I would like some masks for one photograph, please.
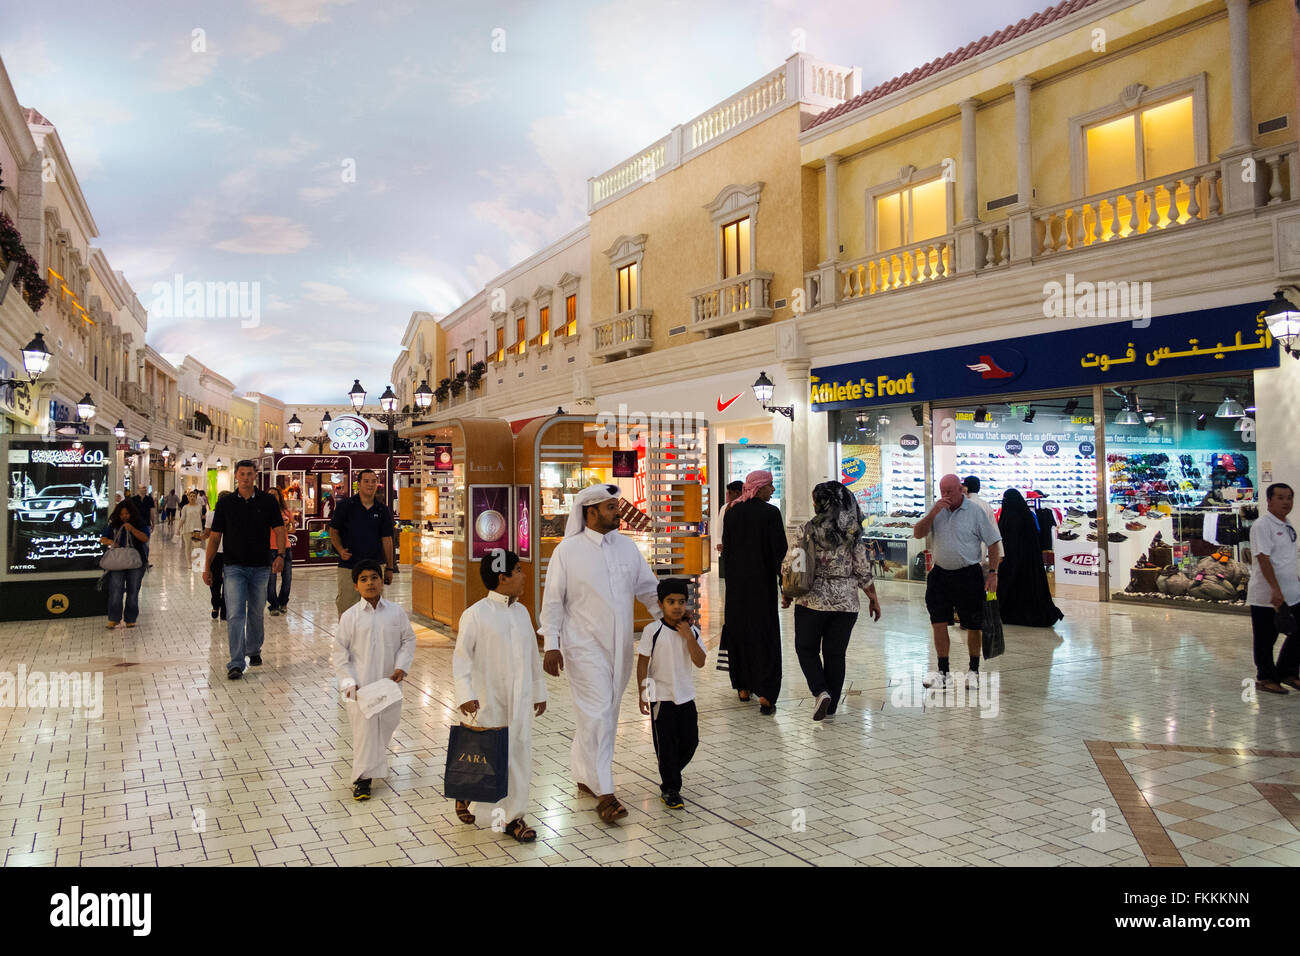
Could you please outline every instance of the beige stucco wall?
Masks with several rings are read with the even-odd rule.
[[[706,206],[728,185],[764,182],[754,228],[757,269],[773,272],[772,300],[791,298],[792,290],[803,287],[803,271],[813,266],[812,249],[805,255],[805,237],[817,220],[805,218],[804,193],[816,188],[800,167],[798,145],[799,109],[795,105],[707,151],[591,214],[591,321],[596,324],[612,317],[617,309],[615,276],[605,253],[621,235],[647,234],[640,279],[642,308],[653,309],[652,334],[656,351],[701,339],[703,335],[689,332],[669,337],[669,328],[690,324],[692,292],[721,280],[719,238]],[[788,305],[774,314],[773,321],[789,318],[792,314]]]

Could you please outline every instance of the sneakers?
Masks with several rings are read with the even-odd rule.
[[[978,690],[979,684],[979,671],[971,671],[967,673],[965,680],[967,688],[973,690]]]
[[[242,669],[235,667],[228,668],[227,676],[229,680],[237,680],[241,678],[243,673]]]
[[[1119,532],[1113,532],[1108,535],[1108,541],[1117,543],[1128,540],[1128,536]]]
[[[825,719],[826,714],[830,707],[831,699],[828,693],[823,692],[816,698],[815,710],[812,719],[819,722]]]
[[[949,672],[936,671],[938,672],[931,672],[923,681],[922,686],[925,688],[936,687],[942,689],[953,685],[953,679]]]
[[[268,609],[268,614],[271,616],[279,616],[281,612],[278,606],[270,606]]]
[[[1060,540],[1070,541],[1078,539],[1078,534],[1068,530],[1064,531],[1058,532],[1057,537]]]
[[[353,789],[353,799],[357,801],[362,801],[369,800],[371,796],[371,780],[367,778],[362,778],[355,781]]]
[[[1131,521],[1125,524],[1125,529],[1129,531],[1135,531],[1142,530],[1147,526],[1137,521]]]
[[[262,666],[262,659],[260,655],[251,655],[249,658],[249,662],[250,666]]]
[[[678,792],[674,791],[661,791],[661,800],[667,808],[674,810],[679,810],[684,809],[684,804]]]

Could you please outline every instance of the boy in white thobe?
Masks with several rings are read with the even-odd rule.
[[[400,683],[412,665],[416,646],[415,635],[405,611],[399,606],[383,599],[383,570],[376,561],[361,561],[352,570],[353,581],[363,600],[349,608],[340,619],[333,659],[353,729],[353,795],[356,800],[369,800],[372,779],[382,779],[388,776],[387,747],[400,721],[401,707],[400,700],[368,718],[363,715],[357,702],[357,690],[385,678]]]
[[[506,834],[521,842],[533,842],[537,833],[524,822],[529,795],[532,767],[532,721],[546,711],[547,690],[530,613],[519,601],[527,580],[516,553],[496,548],[481,560],[480,575],[490,594],[466,610],[459,620],[453,667],[456,695],[462,713],[477,716],[477,722],[484,727],[508,726],[508,793],[504,800],[489,807],[494,829],[501,826]],[[467,804],[457,800],[456,813],[463,822],[474,823]]]
[[[619,533],[618,486],[596,485],[582,490],[575,498],[564,538],[553,551],[547,571],[540,620],[546,651],[543,669],[553,677],[565,669],[571,686],[575,716],[575,732],[571,755],[572,770],[581,792],[597,798],[596,811],[607,824],[628,815],[614,794],[613,759],[620,707],[634,665],[633,598],[640,600],[657,620],[663,616],[657,601],[657,578],[633,542]]]

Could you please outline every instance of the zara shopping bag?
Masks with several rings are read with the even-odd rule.
[[[444,797],[466,802],[497,803],[508,795],[508,727],[482,728],[463,724],[451,726],[444,782]]]
[[[1001,655],[1005,649],[1003,628],[996,593],[988,593],[986,597],[982,634],[983,642],[983,657],[987,660]]]

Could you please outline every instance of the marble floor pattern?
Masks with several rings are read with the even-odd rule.
[[[266,619],[265,665],[238,682],[225,680],[226,629],[209,618],[208,595],[179,540],[159,533],[143,591],[140,627],[108,631],[102,618],[0,624],[0,671],[102,671],[104,713],[95,720],[72,708],[0,708],[0,857],[6,866],[35,865],[688,865],[1065,866],[1292,865],[1300,862],[1300,695],[1254,697],[1243,683],[1253,676],[1248,619],[1157,608],[1060,602],[1067,618],[1053,630],[1008,627],[1006,655],[984,664],[986,693],[997,673],[996,706],[929,706],[910,691],[933,655],[920,586],[881,581],[882,622],[858,621],[849,651],[847,696],[833,724],[811,721],[812,700],[793,653],[792,611],[782,611],[785,663],[783,694],[774,719],[739,701],[713,659],[697,675],[701,746],[685,775],[685,812],[662,807],[649,728],[630,692],[624,699],[615,768],[619,794],[631,813],[619,826],[604,826],[570,781],[571,704],[566,680],[550,680],[550,709],[535,725],[531,821],[539,841],[521,846],[484,825],[462,826],[439,792],[453,702],[448,638],[423,627],[390,763],[394,774],[365,804],[349,797],[350,735],[328,662],[336,623],[333,569],[295,569],[288,616]],[[718,581],[709,577],[703,624],[711,648],[719,637]],[[399,576],[388,596],[407,604],[410,574]]]

